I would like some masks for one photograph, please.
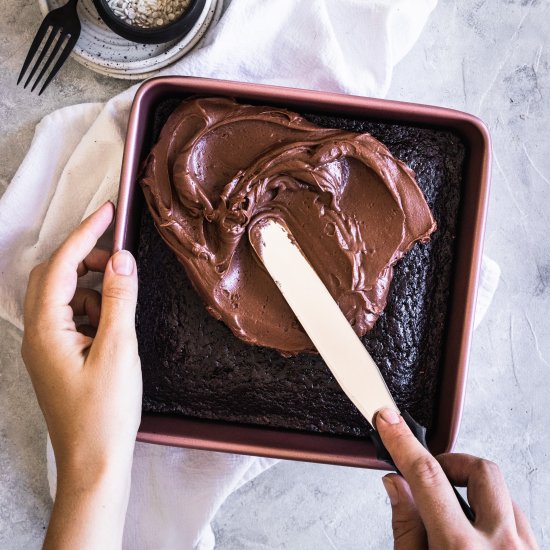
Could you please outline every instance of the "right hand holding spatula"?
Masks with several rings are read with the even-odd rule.
[[[376,415],[376,427],[386,447],[402,475],[389,474],[382,478],[392,506],[392,522],[395,550],[404,550],[454,548],[475,549],[479,548],[534,549],[538,547],[529,523],[520,509],[512,500],[500,469],[492,462],[467,454],[442,454],[435,458],[420,444],[400,415],[389,409],[384,409]],[[475,521],[470,523],[461,509],[449,481],[456,485],[467,487],[468,501],[475,514]]]

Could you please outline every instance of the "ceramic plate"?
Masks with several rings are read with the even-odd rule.
[[[196,23],[186,36],[181,39],[163,44],[138,44],[127,40],[117,35],[106,26],[99,16],[91,0],[81,0],[78,4],[78,12],[82,27],[81,35],[72,53],[73,58],[88,68],[99,73],[123,79],[139,80],[153,75],[161,69],[173,63],[192,49],[204,35],[211,24],[215,24],[219,18],[223,5],[223,0],[206,0],[204,9]],[[65,4],[67,0],[38,0],[41,11],[45,15],[51,10]]]

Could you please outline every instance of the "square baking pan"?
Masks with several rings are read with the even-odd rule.
[[[156,108],[165,101],[195,96],[222,96],[234,98],[238,101],[280,106],[301,112],[314,112],[346,117],[355,117],[375,122],[393,123],[454,132],[465,146],[461,195],[445,331],[433,425],[429,431],[428,446],[433,454],[451,451],[457,437],[463,404],[469,352],[473,328],[477,284],[481,260],[490,176],[490,139],[487,129],[480,120],[468,114],[443,108],[330,93],[189,77],[161,77],[148,80],[137,91],[130,114],[124,153],[115,228],[114,250],[127,249],[135,253],[137,249],[140,220],[143,204],[137,180],[141,163],[150,150]],[[144,413],[138,435],[139,441],[217,451],[380,469],[389,469],[386,464],[376,459],[373,445],[368,439],[348,437],[170,415]]]

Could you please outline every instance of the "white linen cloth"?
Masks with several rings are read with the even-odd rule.
[[[413,46],[437,0],[245,0],[233,0],[215,29],[211,30],[200,48],[192,52],[163,73],[212,77],[383,97],[389,87],[393,67]],[[35,264],[44,261],[78,223],[107,200],[116,200],[127,118],[136,86],[105,103],[82,104],[60,109],[47,116],[38,124],[29,152],[0,201],[0,316],[22,328],[22,303],[29,271]],[[123,546],[134,549],[210,549],[215,546],[210,521],[229,494],[277,461],[268,459],[137,444],[135,454],[130,501]],[[488,306],[498,283],[499,271],[494,262],[485,262],[483,268],[477,322]],[[55,463],[48,441],[48,466],[51,490],[55,494]],[[98,280],[91,277],[87,284],[97,286]]]

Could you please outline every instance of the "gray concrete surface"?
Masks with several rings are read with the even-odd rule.
[[[463,422],[457,449],[488,457],[500,464],[515,498],[529,518],[541,547],[550,547],[549,409],[547,405],[550,377],[550,249],[548,241],[548,217],[550,213],[550,51],[547,29],[550,13],[549,0],[466,0],[459,2],[441,0],[417,46],[396,69],[389,97],[463,109],[479,116],[487,123],[494,139],[493,182],[485,249],[502,266],[502,280],[489,314],[475,334]],[[218,549],[331,549],[390,548],[389,511],[378,473],[356,469],[283,462],[240,490],[226,502],[214,524]],[[45,428],[19,355],[20,333],[5,322],[0,322],[0,549],[39,548],[51,507],[45,476]],[[78,102],[103,100],[126,87],[126,83],[99,76],[71,61],[40,100],[15,87],[15,78],[41,16],[34,0],[0,0],[0,63],[3,83],[0,91],[1,153],[0,194],[5,189],[29,146],[35,123],[51,110]]]

